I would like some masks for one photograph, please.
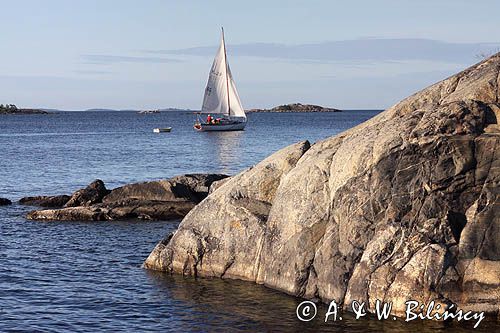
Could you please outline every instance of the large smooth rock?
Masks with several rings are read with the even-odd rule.
[[[259,245],[263,242],[267,217],[282,177],[288,173],[310,146],[309,142],[305,141],[281,150],[245,172],[231,178],[217,189],[185,217],[168,249],[165,245],[170,236],[156,247],[154,251],[145,262],[146,267],[170,271],[175,271],[193,275],[225,276],[250,280],[254,280],[258,271]]]
[[[210,185],[214,182],[226,178],[226,175],[214,174],[192,174],[174,177],[170,179],[125,185],[109,192],[102,181],[96,180],[87,187],[75,192],[63,209],[52,209],[31,211],[27,215],[27,219],[40,220],[66,220],[70,221],[87,220],[97,221],[127,219],[144,219],[167,220],[182,218],[198,203],[207,196]]]
[[[474,66],[413,95],[366,122],[334,137],[316,143],[306,150],[304,144],[290,146],[266,159],[257,166],[232,178],[211,194],[186,216],[175,233],[159,243],[144,263],[146,268],[198,276],[215,276],[251,280],[296,296],[328,302],[334,299],[348,307],[353,300],[366,301],[372,311],[376,299],[393,303],[393,313],[403,315],[405,308],[404,302],[411,299],[426,303],[434,299],[443,304],[453,303],[462,308],[498,313],[500,306],[500,141],[499,119],[500,53]],[[294,156],[284,168],[278,167],[290,152]]]
[[[4,198],[0,198],[0,206],[8,205],[12,204],[11,200]]]
[[[57,195],[55,196],[38,196],[24,197],[19,200],[19,203],[24,205],[35,206],[45,207],[52,208],[61,208],[69,201],[71,197],[67,195]]]

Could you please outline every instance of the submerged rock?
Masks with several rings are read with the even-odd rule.
[[[71,197],[67,195],[58,195],[54,196],[40,196],[24,197],[19,200],[19,203],[24,205],[35,206],[45,207],[52,208],[60,208],[64,206],[68,202]]]
[[[11,200],[4,198],[0,198],[0,206],[8,205],[12,204]]]
[[[194,174],[174,177],[170,179],[125,185],[109,192],[102,181],[96,180],[87,187],[74,193],[63,209],[36,210],[28,213],[26,218],[36,220],[91,220],[96,221],[126,219],[176,219],[184,217],[191,209],[205,197],[212,182],[223,179],[227,175],[209,174]]]
[[[147,268],[188,275],[227,277],[253,281],[296,296],[328,302],[334,299],[348,308],[353,300],[367,303],[371,312],[377,299],[393,303],[393,314],[403,315],[406,301],[412,299],[425,303],[436,300],[442,304],[455,304],[462,309],[498,313],[500,308],[500,132],[498,124],[500,117],[500,53],[489,59],[413,95],[366,122],[336,136],[313,144],[299,143],[279,151],[254,167],[231,178],[188,213],[175,233],[159,243],[143,264]]]

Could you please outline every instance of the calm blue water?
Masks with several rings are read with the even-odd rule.
[[[177,227],[178,221],[60,222],[42,222],[26,221],[23,217],[30,208],[15,204],[0,209],[0,331],[16,330],[57,332],[122,331],[267,331],[372,331],[443,330],[443,324],[414,324],[409,326],[399,322],[382,323],[373,319],[355,320],[346,313],[342,322],[325,324],[318,318],[308,324],[296,320],[295,309],[299,300],[251,283],[213,279],[190,279],[141,270],[140,265],[159,240]],[[192,130],[193,116],[185,112],[140,115],[130,112],[67,112],[51,115],[0,116],[0,196],[15,200],[28,195],[70,193],[97,178],[101,179],[111,188],[127,183],[164,178],[179,174],[198,172],[220,172],[232,174],[254,164],[278,149],[304,139],[315,141],[341,132],[375,115],[377,111],[347,111],[342,113],[286,114],[250,114],[247,129],[243,132],[217,133],[197,133]],[[172,133],[154,134],[152,128],[173,126]],[[491,324],[483,324],[479,327],[491,331]],[[320,307],[319,312],[324,315],[326,308]]]
[[[51,115],[0,116],[0,196],[7,196],[15,199],[27,195],[70,192],[99,178],[112,187],[132,182],[163,178],[185,173],[204,172],[220,172],[233,174],[261,160],[273,152],[292,143],[306,139],[314,141],[339,133],[373,116],[377,111],[350,111],[342,113],[316,114],[250,114],[247,130],[236,132],[200,133],[193,131],[194,115],[188,112],[177,112],[143,115],[132,112],[63,112]],[[152,128],[173,126],[172,133],[153,134]]]

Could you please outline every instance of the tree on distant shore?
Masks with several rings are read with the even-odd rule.
[[[16,110],[18,109],[16,105],[12,104],[0,104],[0,110]]]

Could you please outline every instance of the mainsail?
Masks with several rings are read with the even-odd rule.
[[[222,36],[221,43],[216,55],[210,71],[203,102],[201,112],[206,113],[223,114],[231,117],[246,118],[246,116],[240,101],[232,75],[227,61],[224,38],[224,35],[222,31]]]

